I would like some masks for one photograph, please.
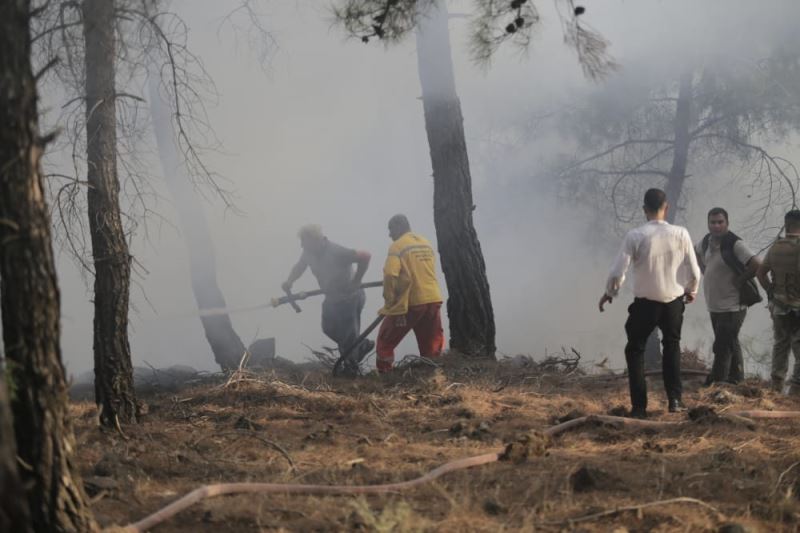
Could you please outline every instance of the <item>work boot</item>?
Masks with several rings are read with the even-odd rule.
[[[345,361],[342,367],[340,375],[341,377],[354,378],[360,376],[360,369],[357,363],[355,363],[352,361]]]
[[[783,393],[784,385],[784,380],[779,378],[772,378],[771,389],[774,393],[775,392],[779,394]]]
[[[646,419],[647,417],[646,409],[643,407],[633,407],[631,410],[629,417],[631,418],[638,419]]]
[[[788,393],[789,396],[800,398],[800,384],[792,382],[790,385]]]
[[[676,413],[683,412],[687,411],[687,409],[680,399],[670,399],[668,402],[668,411],[671,413]]]

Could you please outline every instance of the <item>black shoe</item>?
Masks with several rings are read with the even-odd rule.
[[[688,411],[686,407],[679,399],[670,399],[668,402],[668,411],[671,413],[676,413]]]
[[[346,361],[342,366],[339,376],[349,378],[354,378],[360,376],[360,369],[358,364],[351,361]]]
[[[633,407],[631,410],[629,417],[631,418],[638,419],[646,419],[647,417],[646,409],[642,407]]]

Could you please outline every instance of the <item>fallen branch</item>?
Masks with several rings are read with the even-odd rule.
[[[213,437],[221,437],[233,435],[240,437],[248,437],[258,440],[277,451],[285,458],[291,469],[291,470],[296,471],[296,465],[286,449],[278,443],[263,437],[257,434],[241,431],[226,431],[219,433],[214,433],[201,435],[201,437],[189,443],[189,446],[195,450],[197,450],[197,445],[205,439]]]
[[[787,419],[800,418],[800,411],[777,411],[755,410],[744,410],[729,413],[729,414],[747,418],[762,419]]]
[[[628,373],[616,373],[612,374],[596,375],[585,376],[585,379],[613,380],[615,379],[628,378]],[[710,371],[694,369],[681,369],[681,376],[708,376]],[[661,376],[664,373],[660,370],[651,370],[645,372],[645,377]]]
[[[658,421],[637,419],[607,415],[590,415],[570,420],[544,430],[543,433],[551,437],[557,436],[570,430],[590,424],[605,424],[618,429],[622,427],[641,429],[653,429],[657,430],[669,427],[676,427],[690,424],[686,421]],[[800,418],[800,411],[776,411],[754,410],[746,410],[742,411],[731,412],[719,416],[732,418],[761,419],[787,419]]]
[[[683,503],[689,503],[701,506],[715,513],[720,520],[725,516],[717,509],[704,501],[688,497],[678,497],[671,499],[656,501],[638,505],[627,506],[573,518],[557,521],[542,522],[541,525],[556,525],[567,524],[571,525],[576,523],[585,522],[616,515],[624,512],[633,511],[640,511],[644,509],[659,506]]]
[[[579,427],[591,424],[604,424],[619,428],[624,427],[642,429],[663,429],[667,427],[673,427],[686,424],[686,422],[666,421],[656,421],[636,419],[609,415],[590,415],[573,419],[551,427],[544,430],[544,434],[550,437],[553,437]]]

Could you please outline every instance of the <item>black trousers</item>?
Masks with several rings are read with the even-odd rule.
[[[735,312],[711,312],[710,316],[715,337],[713,347],[714,359],[711,371],[705,384],[727,381],[733,383],[738,383],[744,378],[742,349],[739,340],[739,333],[746,315],[746,309]]]
[[[335,299],[326,297],[322,304],[322,329],[325,335],[336,343],[341,354],[350,347],[360,335],[361,316],[365,303],[365,293],[363,289],[344,297],[338,295]],[[366,350],[369,346],[365,339],[352,355],[361,355],[361,351]]]
[[[631,401],[633,407],[647,409],[647,390],[644,357],[647,340],[655,328],[659,328],[662,334],[662,368],[665,389],[669,400],[681,400],[682,388],[680,376],[680,339],[685,305],[682,297],[667,303],[658,302],[637,297],[628,309],[629,315],[625,325],[628,341],[625,348],[625,352],[628,370]]]

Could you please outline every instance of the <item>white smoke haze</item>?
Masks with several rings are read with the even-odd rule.
[[[325,2],[263,1],[264,23],[277,44],[264,68],[256,50],[219,23],[231,7],[228,3],[182,0],[171,5],[191,28],[189,43],[215,81],[220,98],[208,116],[222,147],[205,154],[207,164],[228,180],[238,213],[208,195],[204,203],[216,251],[218,281],[230,308],[258,305],[280,295],[280,285],[301,253],[296,229],[307,223],[320,223],[330,240],[373,253],[365,281],[379,280],[389,240],[386,222],[394,213],[406,213],[414,230],[434,240],[431,169],[424,124],[413,36],[393,48],[346,39],[342,30],[333,24]],[[619,241],[611,230],[597,227],[598,210],[610,210],[610,205],[589,206],[560,201],[551,168],[553,157],[572,148],[560,135],[549,114],[580,103],[586,95],[603,87],[585,80],[572,50],[564,45],[558,15],[552,2],[540,1],[541,23],[527,53],[503,47],[487,68],[473,64],[468,54],[468,22],[456,17],[450,24],[457,87],[463,111],[473,182],[476,228],[485,256],[497,327],[499,353],[543,355],[564,346],[577,348],[587,361],[609,358],[611,368],[624,368],[624,323],[631,287],[601,315],[596,306]],[[753,63],[768,54],[768,39],[785,33],[800,11],[794,2],[622,0],[587,0],[586,21],[612,43],[611,50],[624,73],[650,70],[655,77],[678,71],[685,62],[728,54]],[[140,230],[131,249],[145,269],[132,289],[131,342],[135,365],[187,364],[206,371],[217,368],[199,321],[191,289],[187,254],[174,208],[162,183],[153,183],[164,198],[155,208],[170,222],[151,222],[147,240]],[[233,325],[246,346],[255,338],[276,337],[278,355],[298,362],[311,355],[305,347],[332,346],[320,330],[320,299],[307,299],[300,315],[286,307],[231,314]],[[67,252],[61,251],[58,265],[62,295],[64,360],[72,374],[92,368],[92,295]],[[752,206],[741,184],[732,186],[730,169],[690,168],[681,220],[696,241],[704,235],[706,210],[717,205],[730,209],[732,230]],[[702,298],[687,308],[683,344],[710,353],[711,328]],[[756,351],[767,351],[771,340],[766,309],[751,308],[743,333]],[[362,322],[366,326],[382,304],[380,290],[370,289]],[[796,137],[771,148],[790,160],[800,161]],[[295,291],[317,288],[309,271],[295,285]],[[451,13],[469,12],[471,1],[448,2]],[[155,151],[144,155],[156,176],[161,172]],[[417,352],[412,337],[400,346],[398,355]]]

